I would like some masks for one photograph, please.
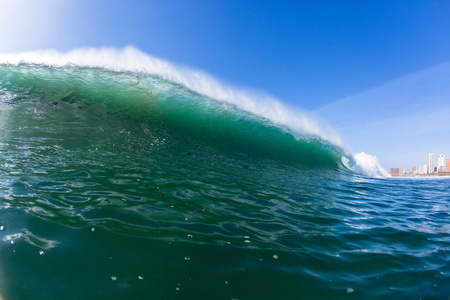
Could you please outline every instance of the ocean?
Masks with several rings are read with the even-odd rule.
[[[450,299],[450,178],[389,178],[370,155],[353,155],[327,125],[277,101],[222,86],[213,79],[197,71],[180,69],[130,49],[118,53],[105,50],[86,50],[64,54],[50,52],[8,57],[0,60],[0,299],[373,299]]]

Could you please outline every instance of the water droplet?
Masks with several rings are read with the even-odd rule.
[[[273,255],[274,260],[275,259],[278,259],[278,255]]]
[[[138,279],[143,280],[144,279],[143,276],[138,276]]]
[[[186,235],[191,238],[194,236],[191,234]]]
[[[3,231],[4,230],[4,226],[2,226],[4,225],[0,226],[0,231]]]
[[[40,254],[41,256],[45,254],[46,253],[42,250],[40,250],[39,252],[39,256]]]
[[[117,277],[115,276],[111,276],[111,280],[113,281],[116,281],[117,279]]]
[[[245,239],[249,239],[251,237],[247,236],[244,236]]]
[[[347,288],[347,290],[346,290],[348,294],[355,292],[353,291],[355,290],[351,288]]]
[[[15,244],[16,243],[12,240],[11,239],[11,244]]]
[[[91,231],[94,232],[95,230],[94,226],[92,229],[91,227]]]
[[[243,241],[246,243],[252,243],[250,242],[252,241],[248,240]]]
[[[191,257],[187,256],[183,258],[188,261],[191,259],[189,258]]]

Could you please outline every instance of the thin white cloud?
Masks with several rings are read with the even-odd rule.
[[[442,65],[406,76],[372,90],[334,102],[316,111],[318,115],[327,119],[341,134],[344,139],[354,151],[365,151],[376,155],[385,167],[391,167],[426,163],[427,152],[436,152],[443,151],[450,155],[450,62]]]

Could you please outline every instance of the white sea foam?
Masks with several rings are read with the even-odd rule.
[[[202,71],[184,67],[177,66],[169,62],[151,56],[138,50],[133,47],[129,46],[122,49],[112,48],[82,48],[63,53],[53,50],[48,50],[7,54],[0,54],[0,64],[10,64],[17,65],[23,63],[29,63],[53,66],[64,66],[68,64],[90,67],[99,67],[116,71],[124,71],[141,72],[158,75],[165,79],[183,84],[188,88],[202,94],[218,100],[230,103],[248,112],[264,117],[276,124],[286,126],[299,135],[305,134],[318,136],[343,149],[344,145],[339,135],[328,125],[303,111],[289,107],[273,97],[263,93],[228,86]]]
[[[363,152],[358,153],[353,156],[355,160],[356,164],[354,171],[360,174],[375,178],[390,177],[390,175],[379,163],[377,157]]]

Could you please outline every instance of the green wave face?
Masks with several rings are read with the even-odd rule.
[[[56,68],[38,65],[25,65],[13,66],[5,65],[0,68],[2,106],[8,106],[8,110],[2,112],[2,126],[15,130],[14,135],[41,137],[64,148],[84,150],[116,151],[118,155],[139,155],[151,159],[155,152],[162,151],[172,160],[181,155],[195,155],[203,158],[223,156],[234,160],[234,164],[257,164],[261,161],[275,162],[301,169],[343,169],[341,159],[344,155],[342,149],[316,136],[295,133],[288,128],[274,124],[266,119],[241,110],[230,104],[212,99],[192,91],[182,85],[147,74],[128,72],[115,72],[97,68],[86,68],[70,66]]]
[[[194,232],[198,240],[211,244],[222,244],[225,239],[233,243],[233,235],[223,228],[227,224],[242,223],[242,211],[259,214],[262,220],[271,220],[275,205],[290,205],[290,195],[297,195],[300,191],[313,194],[318,192],[316,181],[333,183],[339,176],[345,176],[346,170],[341,164],[342,150],[315,136],[298,135],[263,118],[238,109],[232,105],[203,96],[175,83],[150,75],[71,66],[55,68],[35,65],[0,66],[0,150],[2,157],[0,168],[0,197],[5,204],[42,219],[71,228],[97,227],[110,232],[158,240],[186,240]],[[261,231],[261,248],[277,247],[271,235]]]

